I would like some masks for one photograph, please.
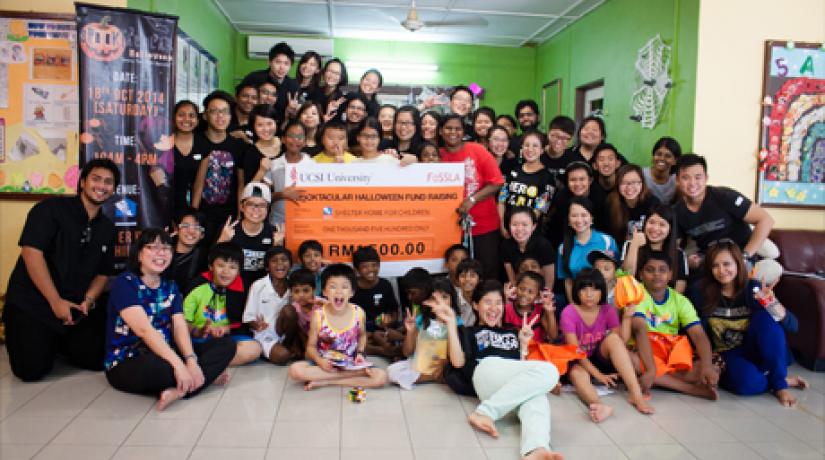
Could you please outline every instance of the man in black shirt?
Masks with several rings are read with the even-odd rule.
[[[300,89],[300,85],[298,81],[288,76],[289,70],[294,62],[295,54],[292,48],[286,42],[279,42],[270,49],[269,54],[269,68],[253,72],[247,75],[243,80],[251,80],[260,83],[269,76],[277,83],[277,98],[275,106],[282,119],[293,118],[297,113],[299,106],[297,96]]]
[[[113,274],[112,253],[115,240],[115,226],[101,211],[101,206],[113,193],[119,182],[120,174],[114,163],[107,159],[96,159],[87,163],[81,172],[77,196],[49,198],[35,205],[29,212],[19,242],[21,254],[10,277],[3,319],[6,327],[6,346],[12,372],[23,381],[38,381],[50,372],[58,351],[65,355],[71,364],[86,369],[101,370],[103,366],[106,309],[105,305],[96,306],[96,300],[103,290],[108,276]]]
[[[732,240],[742,249],[746,259],[750,259],[764,244],[774,224],[773,218],[761,207],[736,191],[727,187],[707,185],[707,165],[704,158],[695,154],[684,154],[677,163],[677,185],[681,198],[674,206],[680,237],[689,237],[695,241],[700,252],[704,252],[711,243],[721,239],[728,238]],[[702,264],[701,255],[693,254],[688,257],[689,268],[696,269]],[[750,225],[754,226],[752,231]]]
[[[521,135],[513,136],[510,142],[510,150],[520,157],[521,144],[524,133],[533,130],[539,130],[539,109],[537,104],[534,100],[528,99],[518,101],[515,107],[515,114],[521,131]]]
[[[551,174],[554,186],[558,189],[566,186],[564,176],[564,172],[568,164],[575,160],[574,156],[568,147],[575,131],[575,122],[567,116],[560,115],[553,118],[549,124],[548,133],[548,146],[545,154],[541,156],[541,161]]]

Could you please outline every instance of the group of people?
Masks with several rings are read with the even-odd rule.
[[[158,410],[214,384],[228,384],[227,367],[262,360],[289,367],[289,376],[309,389],[329,385],[377,388],[391,382],[409,390],[427,382],[442,382],[458,393],[478,396],[481,402],[468,420],[476,428],[496,437],[495,421],[515,409],[522,422],[521,454],[526,458],[558,458],[551,449],[548,392],[571,383],[597,423],[612,415],[614,409],[601,400],[593,383],[613,387],[622,380],[632,405],[645,415],[655,411],[649,390],[655,386],[715,400],[718,386],[740,395],[773,392],[785,407],[796,403],[788,387],[806,387],[804,379],[786,374],[791,357],[785,336],[797,332],[797,319],[772,295],[777,273],[758,267],[774,258],[767,237],[773,223],[769,214],[733,189],[709,185],[705,158],[682,152],[678,141],[664,136],[653,147],[650,168],[632,164],[609,142],[603,119],[589,116],[577,124],[567,116],[554,117],[542,132],[538,105],[530,99],[518,103],[513,117],[474,105],[473,91],[458,85],[450,95],[449,114],[428,107],[379,105],[382,76],[375,68],[364,73],[355,92],[343,94],[348,76],[343,62],[308,52],[299,60],[295,79],[287,76],[296,56],[285,42],[270,50],[269,68],[248,75],[231,95],[218,90],[205,97],[202,114],[194,102],[182,101],[175,106],[174,223],[169,230],[145,228],[131,248],[126,271],[113,273],[114,224],[100,211],[119,183],[120,173],[112,161],[97,158],[83,165],[76,197],[51,198],[32,207],[20,238],[21,254],[11,276],[4,311],[6,346],[13,373],[26,382],[48,375],[58,353],[80,368],[103,369],[110,384],[121,391],[158,396]],[[305,161],[338,163],[387,162],[403,166],[417,162],[460,162],[465,164],[465,192],[457,213],[472,223],[465,241],[446,250],[443,275],[413,267],[397,281],[380,278],[380,255],[369,246],[358,248],[349,264],[327,262],[322,241],[302,240],[296,255],[284,247],[285,200],[300,202],[303,192],[285,181],[285,165]],[[382,356],[392,363],[386,370],[376,367],[369,356]]]

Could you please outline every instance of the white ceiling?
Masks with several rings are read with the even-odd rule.
[[[361,38],[391,40],[494,45],[514,47],[542,43],[605,1],[601,0],[417,0],[416,5],[420,21],[471,21],[485,23],[486,25],[438,27],[426,27],[415,32],[406,31],[399,23],[405,19],[411,0],[214,0],[237,31],[247,34],[294,34],[324,37]]]

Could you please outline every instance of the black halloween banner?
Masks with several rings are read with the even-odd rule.
[[[174,157],[171,118],[174,102],[176,17],[151,14],[133,10],[103,7],[76,3],[80,78],[80,165],[98,157],[111,159],[120,167],[121,182],[114,195],[104,206],[104,211],[118,227],[115,255],[121,263],[127,256],[130,243],[137,238],[142,228],[167,226],[171,215],[170,200]]]

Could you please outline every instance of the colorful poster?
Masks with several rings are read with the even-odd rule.
[[[121,182],[114,195],[104,206],[104,212],[115,222],[118,232],[115,254],[122,262],[127,255],[129,246],[142,228],[167,226],[170,221],[169,199],[174,160],[171,137],[171,113],[174,103],[172,97],[175,83],[172,78],[175,61],[174,49],[177,18],[142,13],[131,10],[76,4],[78,22],[81,105],[81,163],[97,158],[110,158],[121,168]]]
[[[302,162],[288,167],[285,172],[287,184],[293,184],[306,191],[299,203],[286,202],[286,244],[296,255],[298,246],[305,240],[316,239],[324,245],[324,257],[333,261],[351,263],[353,252],[360,246],[373,246],[381,256],[381,276],[402,276],[410,267],[417,266],[435,272],[443,271],[443,254],[450,245],[460,242],[461,234],[456,211],[463,198],[464,164],[417,164],[405,167],[390,165],[360,163],[343,165]]]
[[[762,205],[807,208],[825,208],[825,50],[817,43],[801,43],[770,41],[766,43],[766,56],[762,105],[762,128],[760,137],[759,166],[757,186],[757,198]]]
[[[0,16],[0,122],[0,194],[27,194],[33,197],[44,194],[73,194],[77,184],[79,103],[77,68],[76,26],[74,21],[66,19],[49,19],[39,15],[17,15],[7,13],[8,17]]]

